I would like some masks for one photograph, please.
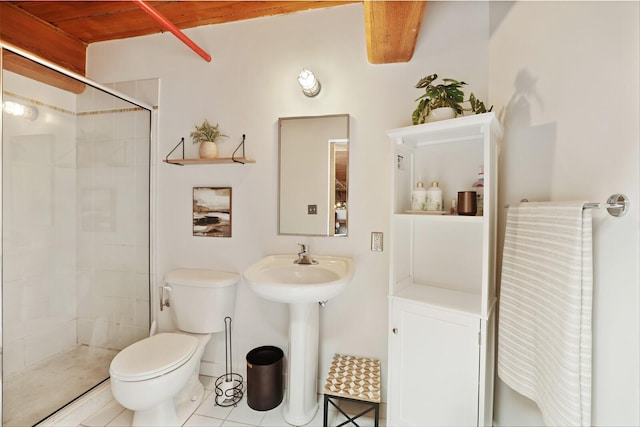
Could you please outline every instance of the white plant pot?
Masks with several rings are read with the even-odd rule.
[[[199,150],[199,157],[203,159],[213,159],[218,157],[218,148],[216,143],[211,141],[204,141],[200,143]]]
[[[450,107],[442,107],[431,110],[427,118],[427,122],[433,122],[443,120],[451,119],[456,117],[456,113],[454,109]]]

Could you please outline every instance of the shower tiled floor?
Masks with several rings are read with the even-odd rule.
[[[269,411],[255,411],[246,404],[246,394],[236,407],[221,407],[215,404],[215,394],[213,390],[215,386],[215,378],[206,376],[200,376],[205,388],[205,394],[202,402],[191,417],[187,420],[184,426],[231,427],[252,427],[256,426],[279,427],[287,427],[288,425],[284,419],[282,413],[283,404]],[[115,400],[111,400],[108,404],[94,414],[90,416],[80,424],[84,427],[131,426],[132,418],[132,413],[118,404]],[[347,419],[336,410],[330,406],[329,413],[329,426],[337,426]],[[319,396],[320,407],[314,419],[306,426],[313,427],[319,427],[323,425],[323,417],[322,396]],[[357,419],[359,426],[367,427],[374,426],[374,421],[372,413]],[[362,410],[360,405],[352,404],[346,407],[341,400],[341,408],[350,414],[355,414]],[[379,426],[385,427],[385,420],[381,418]]]
[[[66,352],[51,358],[27,371],[10,375],[5,380],[3,384],[3,426],[29,426],[33,425],[77,397],[86,390],[105,380],[109,375],[108,370],[111,360],[118,354],[116,350],[99,349],[81,345]],[[35,391],[38,399],[33,399]]]

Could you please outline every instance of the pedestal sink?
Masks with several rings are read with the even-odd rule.
[[[298,259],[298,255],[271,255],[263,258],[247,269],[244,276],[252,290],[265,299],[289,304],[289,342],[287,384],[285,397],[284,418],[291,425],[300,426],[309,423],[314,417],[318,408],[317,385],[319,327],[319,304],[340,294],[353,277],[354,269],[351,258],[330,256],[312,256],[318,264],[300,265],[293,262]]]

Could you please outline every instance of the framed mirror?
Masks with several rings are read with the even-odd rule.
[[[348,232],[349,114],[323,116],[289,117],[279,119],[279,182],[278,235],[346,236]]]

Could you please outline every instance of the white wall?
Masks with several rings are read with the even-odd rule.
[[[88,77],[101,82],[160,78],[159,139],[157,166],[157,257],[158,277],[176,267],[202,267],[241,272],[263,255],[271,253],[295,253],[298,242],[310,244],[311,253],[352,256],[357,270],[351,287],[321,310],[321,378],[326,374],[333,353],[340,352],[376,357],[387,363],[388,252],[370,252],[370,232],[388,232],[389,180],[387,129],[408,125],[419,91],[413,87],[424,76],[433,73],[470,82],[469,89],[486,100],[488,76],[488,3],[447,3],[429,2],[413,60],[405,64],[372,65],[367,62],[362,4],[356,4],[294,14],[191,29],[184,32],[214,57],[208,64],[169,33],[138,38],[92,44],[88,51]],[[349,237],[344,238],[277,236],[277,121],[278,117],[334,114],[351,114]],[[233,326],[235,363],[244,365],[244,357],[250,349],[267,343],[287,350],[287,306],[260,299],[240,282]],[[257,164],[178,167],[161,163],[161,159],[204,118],[219,123],[223,132],[231,137],[219,144],[220,156],[229,156],[246,133],[246,155],[256,159]],[[193,186],[231,186],[233,190],[233,237],[229,239],[193,237],[191,231],[191,196]],[[314,71],[322,83],[322,92],[315,99],[304,96],[295,78],[303,66]],[[224,361],[222,339],[217,336],[204,356],[206,360]],[[162,328],[172,327],[164,311],[159,321]],[[196,157],[196,147],[187,143],[187,156]]]
[[[631,199],[631,210],[625,218],[613,218],[604,211],[594,211],[593,388],[592,421],[594,425],[640,425],[640,300],[638,267],[639,253],[639,139],[640,19],[638,2],[491,2],[490,97],[506,129],[502,144],[499,206],[516,202],[525,197],[531,200],[586,200],[603,203],[612,193],[623,193]],[[519,395],[498,380],[496,387],[495,422],[501,426],[542,425],[540,414],[534,403]],[[505,211],[500,219],[504,230]]]
[[[373,65],[367,64],[361,4],[187,30],[187,34],[213,55],[213,62],[206,63],[169,34],[90,45],[87,74],[100,82],[161,78],[157,183],[158,275],[176,267],[207,267],[241,272],[265,253],[295,251],[298,240],[310,244],[312,252],[353,256],[358,269],[351,288],[322,310],[321,364],[325,370],[334,351],[386,358],[387,290],[388,261],[385,253],[369,252],[370,231],[388,231],[387,129],[407,125],[418,93],[413,87],[419,78],[433,72],[471,82],[470,89],[496,106],[505,127],[501,166],[501,205],[519,200],[572,199],[605,200],[611,193],[622,192],[631,198],[632,210],[624,219],[614,219],[603,212],[595,212],[594,361],[593,423],[601,425],[639,425],[639,378],[638,210],[639,196],[638,133],[638,2],[492,3],[429,2],[413,60],[403,64]],[[277,187],[277,117],[346,113],[352,114],[350,227],[348,239],[280,237],[276,235]],[[246,352],[257,345],[274,344],[286,349],[286,307],[260,300],[241,282],[233,327],[235,363],[243,363]],[[248,156],[256,158],[257,164],[182,167],[160,164],[160,159],[204,117],[217,121],[231,138],[219,145],[222,155],[229,155],[246,132]],[[191,189],[200,185],[233,186],[233,239],[191,237]],[[501,425],[541,424],[536,407],[498,383],[495,421]],[[303,66],[312,69],[324,84],[320,96],[310,99],[302,94],[294,78]],[[209,347],[208,360],[221,360],[220,339]],[[164,312],[161,327],[171,326]],[[195,156],[195,147],[187,146],[188,156]]]

